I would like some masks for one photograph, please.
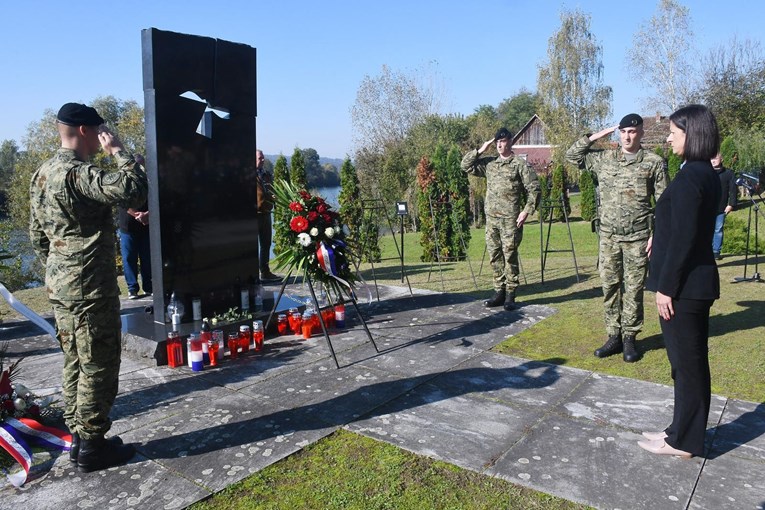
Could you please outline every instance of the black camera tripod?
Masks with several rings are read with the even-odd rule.
[[[761,199],[759,203],[763,203],[763,198],[755,189],[751,184],[741,181],[741,185],[746,189],[747,195],[752,204],[749,210],[747,226],[747,237],[745,254],[744,277],[735,277],[732,283],[747,282],[763,282],[758,269],[759,254],[758,213],[762,214],[758,203],[755,199],[755,195]],[[752,216],[754,216],[754,250],[753,254],[754,260],[754,272],[751,277],[747,277],[747,271],[749,260],[749,249],[752,230]]]

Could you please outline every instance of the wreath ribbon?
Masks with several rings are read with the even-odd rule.
[[[331,245],[324,242],[319,242],[316,251],[316,258],[320,268],[330,276],[344,285],[349,288],[352,288],[349,282],[337,276],[338,274],[336,262],[335,248],[344,248],[346,244],[338,240]]]
[[[6,418],[5,422],[0,424],[0,444],[21,466],[23,470],[7,474],[8,478],[12,485],[19,487],[25,483],[32,464],[33,455],[30,443],[47,447],[55,450],[68,451],[71,447],[71,434],[55,428],[45,426],[30,418]]]

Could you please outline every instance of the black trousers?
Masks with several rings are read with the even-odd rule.
[[[258,229],[259,257],[260,274],[270,272],[269,264],[272,239],[272,221],[271,212],[265,212],[256,214]]]
[[[713,300],[699,300],[675,299],[673,305],[675,314],[668,322],[660,318],[660,323],[675,385],[674,398],[674,411],[672,424],[665,430],[668,435],[666,441],[670,446],[697,456],[703,456],[705,434],[711,399],[711,383],[708,354],[709,313]]]

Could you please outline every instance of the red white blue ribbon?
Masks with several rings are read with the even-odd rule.
[[[341,248],[345,247],[345,243],[337,239],[331,246],[324,242],[319,242],[317,247],[316,254],[317,261],[320,267],[329,275],[342,284],[350,289],[352,288],[351,284],[343,279],[337,276],[338,272],[336,261],[335,248]]]
[[[326,273],[337,278],[337,270],[334,250],[334,246],[328,246],[325,242],[320,242],[318,245],[316,254],[319,265]]]
[[[32,464],[32,458],[33,454],[29,443],[43,446],[57,450],[68,451],[71,447],[71,434],[51,427],[44,426],[35,420],[27,418],[7,418],[0,426],[0,444],[21,466],[23,470],[8,474],[8,479],[15,487],[19,487],[25,483]]]

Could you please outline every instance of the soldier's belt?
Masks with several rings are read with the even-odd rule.
[[[601,222],[600,229],[603,232],[618,235],[629,235],[650,229],[652,223],[647,219],[625,226],[611,226]]]

